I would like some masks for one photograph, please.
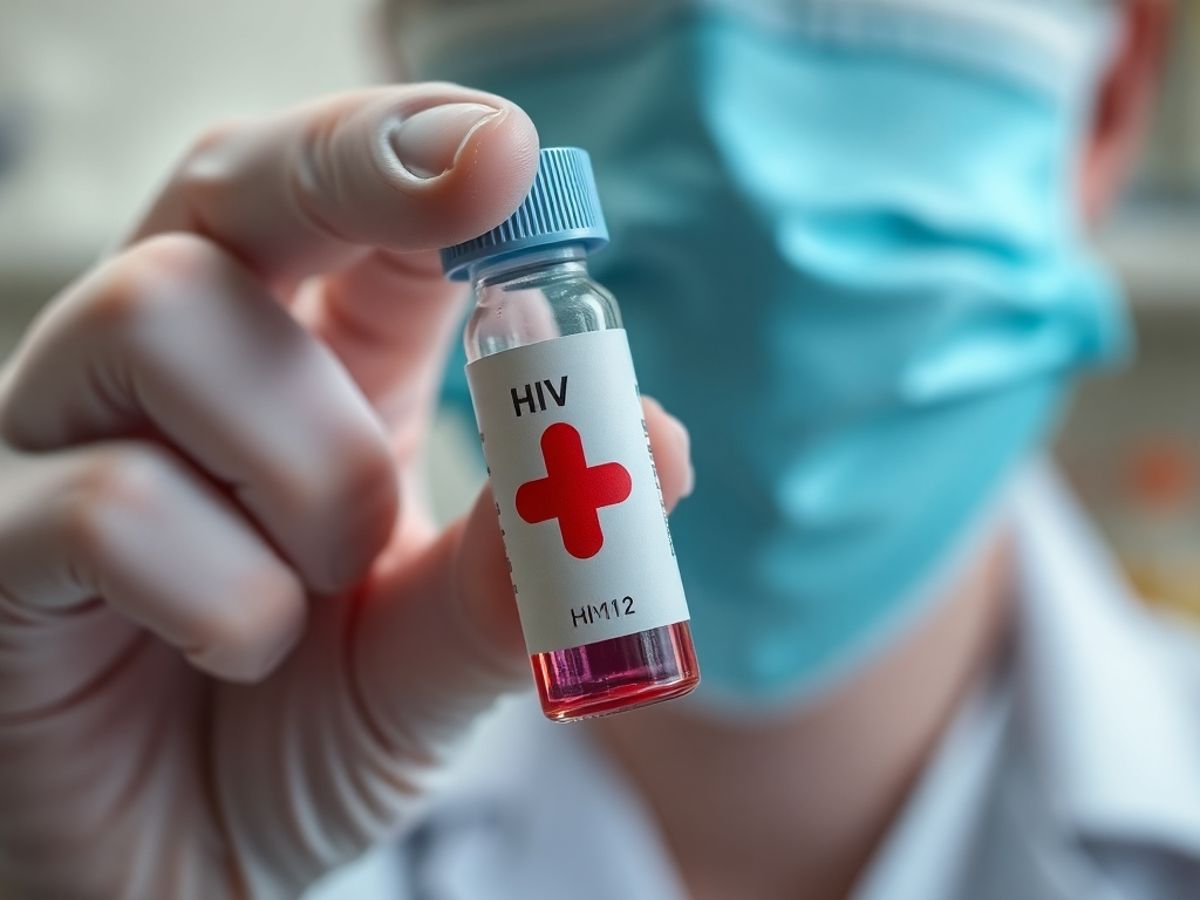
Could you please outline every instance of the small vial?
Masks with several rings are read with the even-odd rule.
[[[552,720],[569,721],[637,707],[687,694],[700,681],[683,589],[669,532],[625,334],[615,298],[588,275],[586,257],[608,241],[587,153],[577,148],[545,148],[531,193],[508,220],[484,235],[441,252],[447,277],[472,282],[476,304],[464,330],[468,378],[525,638],[543,711]]]

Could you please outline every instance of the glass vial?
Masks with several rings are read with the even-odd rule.
[[[509,220],[476,240],[442,252],[448,275],[473,282],[475,305],[464,332],[470,384],[538,693],[547,718],[568,722],[682,696],[700,681],[682,590],[617,304],[612,295],[587,275],[586,256],[607,241],[586,152],[572,148],[542,149],[538,175],[529,197]]]

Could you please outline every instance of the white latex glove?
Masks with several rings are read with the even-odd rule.
[[[492,502],[483,494],[469,514],[439,534],[406,495],[450,340],[455,339],[463,294],[442,279],[433,248],[467,239],[502,221],[518,204],[535,175],[538,137],[525,114],[503,99],[445,83],[342,94],[273,118],[218,129],[196,144],[122,250],[63,292],[37,321],[0,378],[0,884],[22,898],[148,898],[291,897],[321,874],[414,821],[432,777],[478,715],[502,693],[530,683]],[[691,484],[685,431],[652,402],[646,409],[664,491],[672,504]]]

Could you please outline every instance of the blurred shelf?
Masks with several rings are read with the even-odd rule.
[[[1147,311],[1194,312],[1200,316],[1200,203],[1190,206],[1133,208],[1123,211],[1099,236],[1099,247],[1103,255],[1115,268],[1133,299],[1135,308]]]
[[[0,1],[0,151],[6,158],[0,185],[0,326],[11,328],[27,319],[32,308],[81,272],[125,232],[189,143],[210,124],[282,109],[312,97],[375,82],[385,46],[366,43],[377,36],[376,0],[315,0],[311,2],[219,0],[196,3],[111,0],[95,3],[68,0]]]
[[[89,253],[80,248],[59,248],[55,253],[39,252],[42,248],[28,247],[29,252],[24,254],[14,252],[16,248],[9,246],[0,251],[0,331],[9,331],[22,328],[50,298],[85,270],[96,259],[96,253]]]

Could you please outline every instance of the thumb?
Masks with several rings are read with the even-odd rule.
[[[130,238],[134,241],[168,231],[193,231],[223,246],[272,286],[293,285],[310,275],[342,270],[370,248],[381,247],[396,252],[431,250],[475,237],[510,215],[527,192],[537,167],[537,133],[527,115],[513,104],[497,96],[444,82],[375,88],[322,98],[280,114],[221,127],[203,136],[185,158]]]
[[[491,489],[484,489],[469,513],[452,527],[398,578],[393,590],[364,608],[356,636],[359,686],[374,723],[393,745],[429,753],[456,739],[502,694],[530,685],[530,667],[523,641]],[[647,397],[642,402],[667,510],[690,492],[692,483],[688,435],[682,424]],[[422,746],[408,746],[419,733]]]

